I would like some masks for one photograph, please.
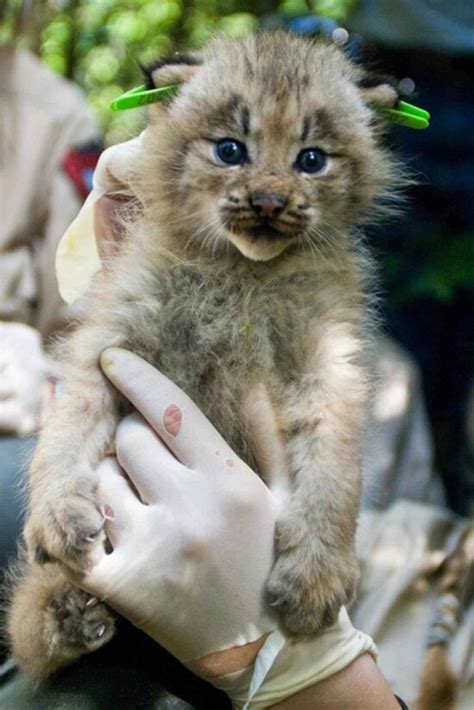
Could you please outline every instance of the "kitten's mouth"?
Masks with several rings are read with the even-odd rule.
[[[263,240],[274,241],[280,239],[288,240],[294,237],[294,234],[284,232],[269,223],[263,223],[245,227],[234,227],[230,230],[237,236],[247,238],[252,241],[259,240]]]
[[[285,235],[279,230],[273,226],[269,224],[259,225],[252,227],[239,231],[242,236],[246,235],[254,239],[264,239],[271,240],[280,239],[284,238],[287,239],[289,235]]]

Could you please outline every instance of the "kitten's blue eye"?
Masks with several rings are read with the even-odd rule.
[[[317,148],[309,148],[301,151],[298,156],[296,162],[296,166],[302,171],[308,173],[316,173],[321,171],[325,167],[327,160],[326,154],[321,150]]]
[[[239,165],[247,161],[247,151],[245,145],[236,140],[227,138],[219,141],[215,144],[215,153],[220,160],[226,164],[231,165]]]

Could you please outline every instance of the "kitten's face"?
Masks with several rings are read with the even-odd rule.
[[[202,54],[202,64],[185,68],[191,75],[169,107],[159,107],[155,122],[148,129],[151,143],[147,174],[158,174],[161,185],[161,199],[167,201],[182,236],[208,249],[219,250],[232,244],[245,256],[254,260],[270,260],[292,245],[307,246],[323,244],[328,234],[334,235],[361,217],[387,177],[387,156],[377,145],[370,125],[371,115],[357,86],[358,72],[336,48],[281,34],[250,37],[243,41],[219,40],[211,44]],[[164,67],[155,71],[161,84],[173,81],[173,67]],[[151,191],[148,204],[154,200]]]

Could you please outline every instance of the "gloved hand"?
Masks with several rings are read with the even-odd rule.
[[[274,524],[281,501],[235,454],[190,399],[158,371],[133,354],[117,349],[107,349],[102,358],[102,368],[112,382],[134,405],[140,413],[128,417],[119,425],[116,441],[117,459],[107,459],[99,468],[100,486],[99,495],[113,552],[101,552],[91,572],[76,582],[108,603],[185,663],[189,668],[228,693],[236,707],[241,707],[252,697],[250,708],[267,707],[342,669],[365,651],[375,654],[373,641],[353,628],[343,610],[337,624],[317,638],[293,643],[283,636],[263,599],[264,584],[272,565]]]
[[[38,426],[46,378],[52,372],[52,364],[46,356],[42,348],[40,333],[33,328],[24,324],[0,321],[0,431],[20,435],[30,434]]]
[[[129,187],[130,175],[136,164],[135,157],[140,148],[141,135],[129,141],[109,147],[101,155],[94,173],[92,190],[76,218],[67,229],[58,246],[56,257],[56,272],[60,294],[65,302],[71,304],[86,293],[92,278],[102,267],[101,259],[110,257],[114,252],[121,237],[121,208],[125,203],[128,207],[137,202]]]
[[[98,587],[119,611],[184,662],[194,661],[214,652],[255,641],[277,626],[264,609],[262,590],[272,564],[274,523],[277,511],[271,492],[249,467],[240,460],[189,398],[155,369],[131,353],[111,349],[102,358],[103,370],[137,407],[145,419],[136,414],[128,417],[119,425],[116,437],[117,463],[109,458],[100,467],[100,499],[107,518],[106,531],[115,551],[110,555],[105,554],[85,581],[88,586]],[[130,488],[120,466],[132,481],[140,500]],[[141,590],[137,596],[137,581]]]

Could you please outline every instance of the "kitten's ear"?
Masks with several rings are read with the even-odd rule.
[[[177,54],[171,57],[159,60],[149,65],[141,67],[145,77],[145,82],[148,90],[172,84],[180,84],[190,79],[198,69],[202,62],[198,53]]]
[[[392,77],[387,75],[377,74],[370,72],[366,72],[362,78],[357,83],[361,94],[365,102],[383,108],[394,108],[398,102],[400,97],[397,87],[397,81]]]

